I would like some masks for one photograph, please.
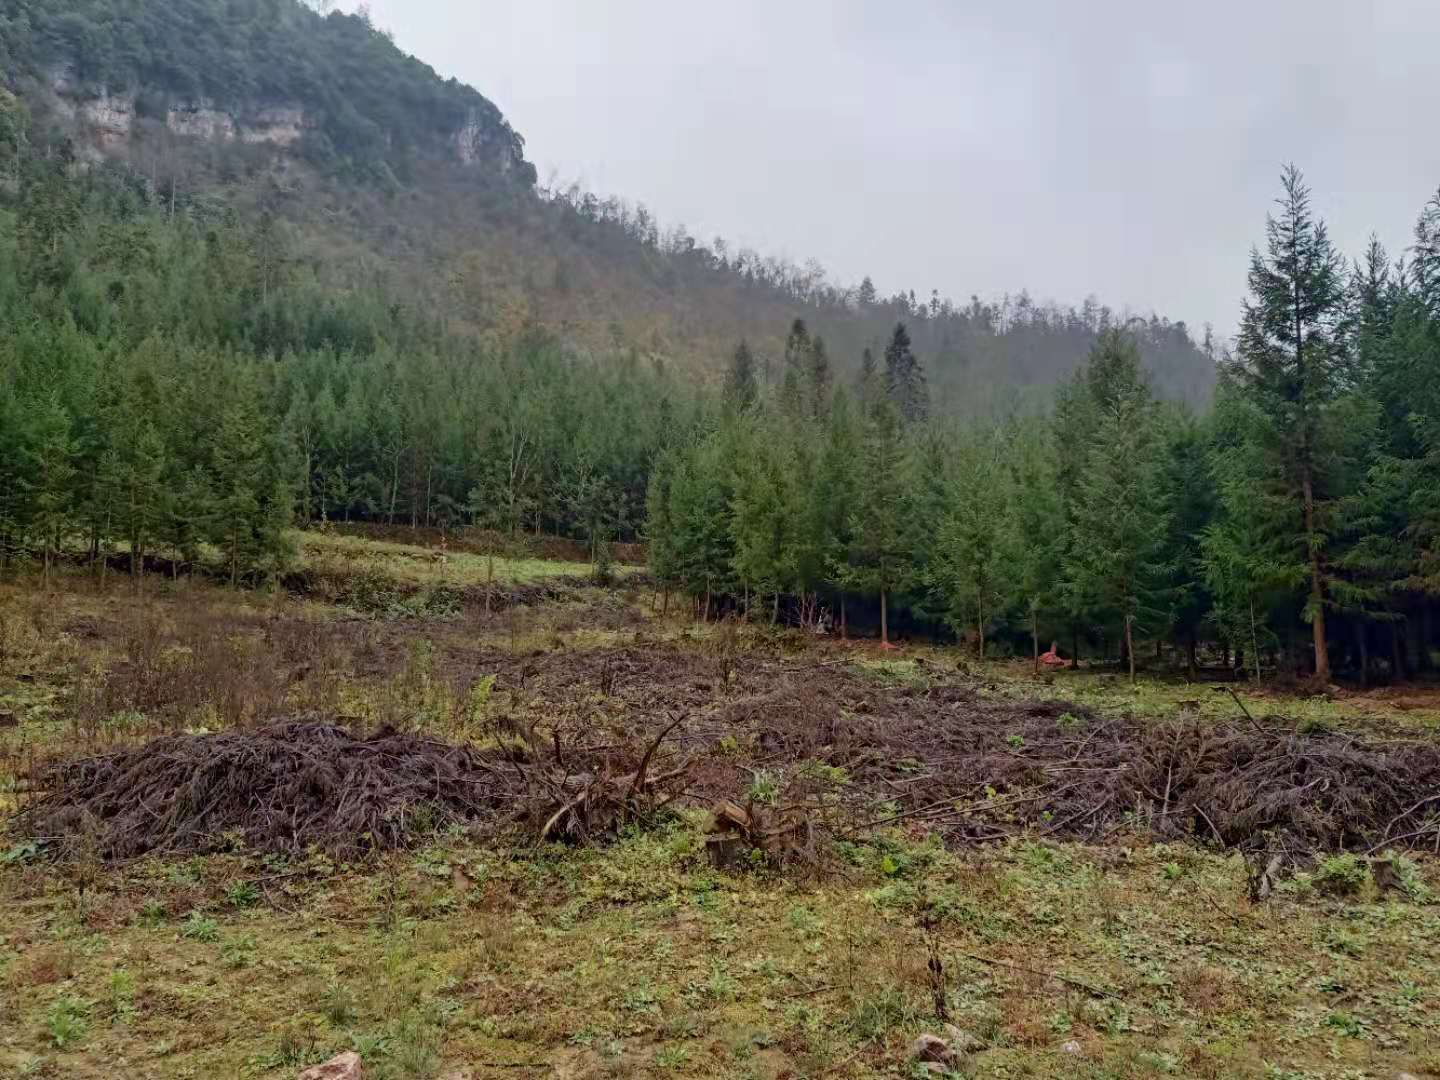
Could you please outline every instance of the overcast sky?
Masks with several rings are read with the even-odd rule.
[[[1440,184],[1439,4],[1434,0],[1219,0],[1187,5],[1142,0],[751,0],[370,0],[373,21],[440,72],[469,82],[503,109],[541,173],[647,204],[663,222],[802,261],[814,256],[843,284],[871,275],[880,289],[988,298],[1027,287],[1036,298],[1078,303],[1090,292],[1117,308],[1152,310],[1231,335],[1244,291],[1248,248],[1259,239],[1282,162],[1293,160],[1304,170],[1335,238],[1354,257],[1372,230],[1398,253],[1421,206]]]

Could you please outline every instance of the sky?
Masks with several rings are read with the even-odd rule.
[[[1148,0],[647,0],[369,0],[372,21],[443,75],[465,80],[497,104],[524,139],[541,176],[646,204],[664,224],[802,262],[814,257],[843,285],[870,275],[880,290],[990,299],[1027,289],[1035,299],[1077,304],[1090,294],[1120,311],[1157,312],[1229,338],[1240,315],[1250,248],[1260,240],[1284,162],[1299,164],[1339,247],[1357,258],[1372,231],[1400,255],[1422,204],[1440,187],[1440,79],[1435,78],[1440,3],[1427,0],[1222,0],[1186,5]]]

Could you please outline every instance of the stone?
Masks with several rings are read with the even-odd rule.
[[[945,1024],[949,1049],[954,1054],[972,1054],[980,1052],[987,1048],[987,1044],[972,1033],[953,1024]]]
[[[929,1062],[943,1064],[951,1063],[952,1057],[951,1050],[944,1040],[934,1034],[921,1034],[912,1044],[911,1051],[911,1058],[919,1062]]]
[[[170,108],[167,114],[167,127],[172,133],[180,136],[225,141],[233,140],[236,134],[233,117],[229,113],[215,107],[214,103],[204,98],[193,102]]]
[[[1077,1040],[1071,1040],[1064,1043],[1061,1048],[1062,1052],[1069,1055],[1080,1055],[1083,1050],[1082,1046]]]
[[[1370,866],[1373,879],[1379,892],[1383,895],[1389,892],[1406,892],[1405,881],[1392,859],[1376,859],[1371,861]]]
[[[297,1080],[363,1080],[363,1071],[361,1059],[358,1053],[350,1051],[341,1054],[320,1065],[309,1068],[300,1073]]]

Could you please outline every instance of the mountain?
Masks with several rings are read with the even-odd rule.
[[[294,0],[0,0],[0,53],[8,89],[32,115],[31,136],[83,167],[125,171],[143,200],[171,216],[231,214],[282,240],[288,285],[343,298],[363,295],[406,308],[452,333],[502,345],[536,325],[550,330],[583,357],[636,356],[667,364],[702,382],[715,381],[739,339],[748,340],[776,381],[786,332],[797,317],[825,339],[837,368],[855,370],[866,347],[878,351],[897,321],[907,322],[941,408],[962,413],[1037,407],[1080,365],[1099,332],[1126,319],[1091,298],[1078,308],[1035,303],[1026,295],[957,305],[935,294],[879,296],[869,282],[842,288],[813,263],[802,267],[661,226],[645,208],[572,188],[539,188],[522,139],[488,98],[405,54],[364,16],[318,13]],[[1129,320],[1157,388],[1169,397],[1202,404],[1214,389],[1214,365],[1182,324],[1153,315]]]

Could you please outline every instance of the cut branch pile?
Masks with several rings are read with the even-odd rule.
[[[257,850],[297,853],[313,848],[341,857],[403,846],[448,825],[530,829],[541,820],[540,839],[593,839],[629,820],[643,817],[666,800],[665,790],[684,770],[646,775],[659,740],[649,746],[638,770],[625,770],[620,755],[589,761],[580,773],[523,760],[528,755],[481,750],[385,729],[367,738],[326,723],[295,721],[244,732],[168,736],[117,753],[45,766],[31,780],[37,797],[11,822],[15,833],[46,842],[60,853],[83,847],[107,862],[144,855],[204,853],[241,846]]]
[[[596,842],[677,802],[715,811],[710,854],[723,863],[736,858],[815,862],[827,837],[853,837],[887,825],[935,832],[954,845],[1019,836],[1096,842],[1123,831],[1159,840],[1181,839],[1243,852],[1263,868],[1277,851],[1289,861],[1324,852],[1440,847],[1440,745],[1390,742],[1326,732],[1303,734],[1281,717],[1219,724],[1106,716],[1064,701],[1009,701],[985,695],[972,685],[884,686],[833,666],[756,661],[741,674],[742,694],[700,653],[624,648],[552,655],[543,665],[521,658],[501,676],[534,710],[503,714],[502,733],[481,749],[388,730],[365,739],[332,724],[299,721],[211,736],[168,736],[133,750],[45,767],[32,778],[33,799],[15,823],[15,831],[60,849],[82,840],[105,859],[218,850],[239,843],[260,850],[302,851],[312,846],[341,855],[409,844],[433,828],[454,825],[531,842]]]

